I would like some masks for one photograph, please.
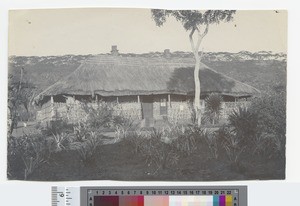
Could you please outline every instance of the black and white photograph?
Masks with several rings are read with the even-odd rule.
[[[7,180],[53,181],[97,180],[146,181],[214,181],[249,180],[281,180],[286,178],[286,120],[287,50],[287,10],[181,10],[113,8],[85,8],[67,9],[52,9],[10,10],[9,15],[8,42],[8,53],[7,176]]]

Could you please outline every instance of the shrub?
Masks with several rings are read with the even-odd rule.
[[[42,164],[48,162],[49,159],[52,152],[52,146],[50,141],[45,138],[40,134],[27,134],[29,135],[24,134],[23,136],[17,138],[12,136],[8,138],[8,160],[10,168],[10,173],[12,177],[16,173],[15,169],[18,168],[18,170],[23,169],[24,171],[24,179],[28,179],[29,176]],[[18,164],[23,161],[24,166],[18,165],[12,165],[16,163]]]
[[[228,158],[230,162],[234,164],[238,164],[239,161],[242,154],[246,148],[246,146],[247,145],[243,144],[243,139],[242,139],[235,133],[234,133],[231,131],[226,127],[221,127],[216,133],[216,135],[221,142],[221,143],[225,150]]]
[[[44,136],[52,136],[54,134],[68,133],[72,132],[73,128],[73,125],[68,123],[67,121],[63,120],[54,120],[56,121],[51,121],[50,126],[49,126],[45,128],[40,128],[41,131]]]
[[[218,159],[219,155],[219,148],[218,139],[219,141],[218,135],[213,134],[215,133],[210,132],[206,129],[205,129],[201,131],[200,137],[204,140],[208,147],[209,151],[210,157],[214,159]]]
[[[266,133],[262,133],[256,137],[253,144],[254,146],[252,150],[254,155],[259,155],[259,156],[268,158],[268,159],[276,157],[284,158],[285,156],[285,146],[282,142],[278,135],[270,134]]]
[[[62,132],[60,133],[52,133],[52,136],[54,141],[55,147],[55,151],[60,151],[67,148],[69,144],[69,135],[66,133]]]
[[[46,160],[38,154],[34,157],[24,157],[22,158],[24,162],[25,165],[24,178],[26,181],[28,177],[42,164],[46,162]]]
[[[197,150],[196,142],[196,138],[197,138],[194,131],[192,129],[183,127],[182,125],[182,127],[176,126],[178,127],[173,127],[169,134],[170,138],[172,142],[172,146],[176,148],[176,150],[177,150],[183,154],[188,156],[195,152],[196,148]]]
[[[206,147],[207,146],[210,158],[217,159],[218,157],[219,152],[218,137],[217,135],[214,135],[214,133],[209,131],[208,129],[200,127],[197,125],[190,125],[192,126],[188,127],[188,133],[194,138],[195,142],[195,147],[194,151],[199,147],[205,145],[204,147]]]
[[[284,93],[271,93],[267,94],[264,94],[262,97],[256,98],[252,101],[251,108],[253,110],[259,111],[258,116],[258,125],[260,129],[267,133],[269,133],[276,134],[281,136],[285,136],[286,130],[286,94]]]
[[[113,120],[113,124],[115,128],[115,133],[118,140],[119,138],[119,140],[127,137],[128,132],[134,130],[132,131],[137,130],[137,125],[134,120],[135,119],[125,117],[123,114],[121,114],[117,116],[114,116]]]
[[[222,103],[223,99],[221,95],[215,93],[211,93],[205,100],[205,106],[206,104],[204,116],[204,121],[206,121],[214,125],[216,123],[218,123],[220,115],[222,108]]]
[[[133,148],[133,154],[137,154],[141,152],[142,152],[143,143],[144,145],[145,143],[145,137],[146,139],[145,135],[143,135],[141,131],[134,131],[132,132],[125,138],[123,140],[128,142],[129,144],[129,145],[133,146],[134,150]]]
[[[96,154],[98,146],[102,144],[102,142],[101,135],[100,135],[96,132],[91,131],[86,140],[78,145],[77,148],[77,150],[79,154],[80,159],[82,160],[85,165],[90,165],[94,164]]]
[[[163,135],[167,137],[168,140],[177,152],[181,155],[188,156],[196,152],[197,149],[201,148],[201,146],[205,145],[209,150],[209,155],[213,158],[218,158],[218,148],[217,136],[215,136],[208,130],[198,126],[198,125],[194,124],[193,125],[185,126],[174,125],[165,129]]]
[[[280,93],[271,93],[265,94],[261,97],[254,99],[251,105],[251,109],[258,111],[258,129],[259,133],[258,139],[262,141],[266,149],[273,148],[273,150],[268,152],[266,151],[260,151],[268,156],[275,156],[277,155],[281,157],[285,157],[286,129],[286,95],[284,91]]]
[[[88,127],[98,129],[108,128],[111,126],[113,118],[113,107],[111,104],[104,102],[98,102],[97,106],[95,107],[94,107],[91,105],[84,105],[84,108],[87,113],[88,113],[86,122],[88,126]]]
[[[242,142],[240,143],[246,145],[251,144],[258,131],[258,113],[254,110],[252,110],[248,108],[242,107],[238,107],[238,109],[233,111],[228,117],[229,125],[232,128],[231,133],[234,133],[234,135],[238,142]]]
[[[154,165],[155,166],[155,170],[153,174],[157,173],[159,170],[164,169],[170,166],[177,164],[179,158],[178,156],[171,145],[164,142],[163,142],[162,138],[163,132],[155,129],[152,129],[154,130],[150,133],[150,137],[146,138],[144,144],[142,145],[141,152],[146,158],[146,162],[150,165]]]
[[[77,124],[73,125],[74,136],[73,141],[78,142],[84,142],[87,138],[87,137],[89,134],[90,129],[88,128],[87,124],[82,122],[78,122]]]
[[[255,98],[249,108],[240,108],[229,115],[229,125],[232,129],[231,132],[232,138],[237,140],[233,142],[239,142],[240,147],[244,147],[247,151],[249,153],[257,155],[261,157],[265,157],[270,158],[275,157],[285,157],[285,143],[286,121],[285,93],[281,93],[277,94],[273,93],[268,93],[270,94],[265,94],[260,97]]]
[[[228,123],[229,128],[224,127],[218,131],[221,138],[222,144],[225,150],[230,162],[234,164],[234,165],[238,165],[241,157],[243,153],[247,150],[248,154],[252,151],[253,147],[253,143],[258,133],[258,113],[254,110],[244,107],[239,107],[231,113],[228,118],[229,124]]]

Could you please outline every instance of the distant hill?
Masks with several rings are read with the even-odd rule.
[[[237,53],[223,52],[205,52],[203,55],[203,60],[206,61],[238,61],[257,60],[269,60],[286,61],[286,54],[282,53],[274,53],[270,51],[261,51],[253,53],[246,51],[241,51]],[[126,54],[122,54],[120,55],[127,56],[134,56],[153,57],[157,57],[162,56],[165,54],[161,52],[149,52],[151,53],[138,54],[134,54],[130,53]],[[171,53],[170,54],[171,57],[193,57],[193,53],[189,52],[176,51]]]
[[[247,60],[245,61],[202,61],[207,65],[217,71],[233,78],[240,81],[255,87],[263,92],[286,92],[286,81],[287,83],[286,74],[286,67],[287,65],[285,61],[271,60]]]
[[[285,89],[286,79],[286,54],[280,53],[273,53],[268,51],[264,51],[253,53],[246,51],[242,51],[237,53],[221,52],[210,52],[204,53],[202,61],[212,68],[236,79],[256,87],[261,90],[278,87],[280,89]],[[26,79],[36,85],[38,92],[43,90],[71,73],[86,59],[95,56],[93,55],[66,55],[62,56],[9,56],[9,73],[17,77],[20,73],[20,68],[24,68]],[[153,57],[162,56],[165,54],[161,52],[149,52],[151,53],[139,54],[128,53],[119,55],[126,56],[132,56]],[[170,57],[191,57],[193,56],[191,52],[185,52],[178,51],[170,53]]]
[[[62,78],[66,76],[75,70],[81,63],[83,61],[87,58],[91,57],[91,55],[66,55],[62,56],[27,56],[29,57],[21,56],[13,56],[9,57],[9,74],[13,74],[17,76],[20,74],[20,69],[24,68],[25,75],[28,81],[36,85],[39,91],[41,91],[53,84]]]

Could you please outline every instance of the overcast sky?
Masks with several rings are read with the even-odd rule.
[[[23,55],[27,56],[34,55],[40,56],[45,55],[86,54],[97,54],[110,52],[112,45],[117,45],[120,53],[144,53],[152,51],[162,51],[167,48],[173,51],[191,51],[188,35],[180,23],[173,18],[169,18],[164,26],[158,28],[152,19],[150,10],[146,9],[53,9],[51,10],[19,10],[10,12],[9,33],[9,55]],[[202,47],[204,51],[218,51],[237,52],[244,50],[254,52],[261,51],[286,52],[287,48],[287,13],[283,11],[276,12],[272,10],[267,11],[237,11],[232,22],[211,26],[207,35],[203,41]]]

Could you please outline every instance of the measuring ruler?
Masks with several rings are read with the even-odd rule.
[[[178,187],[174,186],[170,187],[54,187],[52,189],[52,206],[103,206],[107,205],[120,206],[125,206],[130,205],[130,201],[132,201],[132,205],[145,206],[159,204],[154,201],[162,202],[165,201],[164,206],[168,206],[177,203],[177,205],[188,203],[192,203],[193,205],[199,202],[204,205],[221,206],[247,206],[247,186],[208,186]]]

